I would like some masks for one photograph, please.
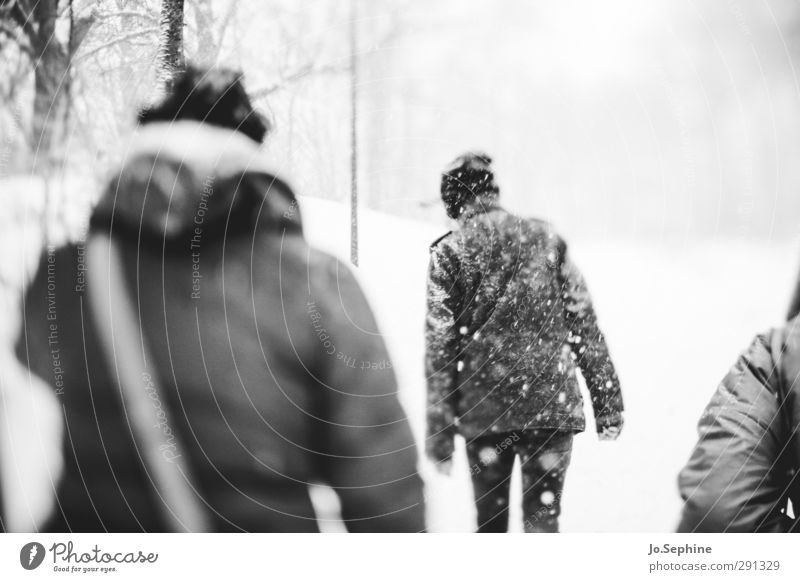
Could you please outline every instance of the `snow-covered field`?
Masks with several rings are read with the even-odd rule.
[[[675,479],[694,442],[696,421],[719,381],[756,332],[781,323],[797,266],[797,250],[792,243],[758,244],[729,240],[680,244],[602,240],[582,241],[576,236],[569,241],[572,255],[586,277],[622,383],[627,408],[625,429],[617,443],[600,443],[591,431],[578,436],[563,498],[562,531],[670,531],[675,527],[680,509]],[[420,442],[424,435],[423,327],[428,246],[443,229],[363,210],[360,215],[360,265],[356,270],[371,301],[398,371],[401,397]],[[452,477],[440,476],[426,460],[420,466],[426,482],[431,531],[471,531],[475,526],[466,458],[460,445]],[[301,204],[309,241],[347,260],[349,253],[349,213],[347,206],[305,198]],[[512,490],[512,531],[521,531],[520,485]]]
[[[573,256],[586,276],[622,382],[627,409],[626,425],[619,442],[601,444],[590,431],[577,437],[563,501],[563,531],[670,531],[675,525],[680,508],[675,479],[694,442],[696,420],[719,380],[755,333],[781,321],[798,264],[797,248],[793,243],[759,244],[724,240],[695,243],[622,242],[613,240],[583,240],[566,232]],[[360,214],[360,266],[355,270],[371,302],[393,357],[400,385],[400,396],[421,443],[424,436],[425,388],[423,369],[423,331],[428,244],[444,231],[439,227],[364,210]],[[4,350],[0,360],[0,386],[5,414],[0,416],[5,490],[14,494],[15,523],[24,525],[31,515],[40,513],[49,477],[44,451],[49,451],[50,468],[56,470],[55,444],[57,408],[43,404],[41,384],[26,377]],[[440,476],[425,459],[420,466],[426,482],[431,531],[472,531],[475,519],[463,446],[460,442],[453,477]],[[300,200],[309,242],[349,260],[349,211],[346,205],[306,198]],[[5,298],[0,337],[8,341],[10,328],[17,325],[16,299]],[[521,531],[520,485],[512,490],[512,531]],[[6,245],[3,261],[21,263],[21,256]]]

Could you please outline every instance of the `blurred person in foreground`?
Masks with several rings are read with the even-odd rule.
[[[150,347],[151,359],[140,385],[166,421],[152,427],[164,440],[162,462],[184,462],[194,476],[192,486],[212,531],[314,532],[319,529],[307,484],[320,481],[334,487],[349,531],[423,531],[424,505],[414,442],[391,368],[361,365],[390,360],[369,305],[346,265],[306,244],[296,198],[288,185],[269,171],[259,149],[269,127],[254,109],[236,72],[190,68],[178,78],[162,102],[141,112],[138,133],[91,217],[89,237],[101,232],[120,244],[124,278],[139,314],[136,330],[112,329]],[[164,531],[170,510],[141,454],[117,382],[118,367],[140,354],[115,354],[116,367],[103,357],[103,341],[87,305],[99,291],[91,288],[82,242],[48,250],[24,299],[25,321],[16,350],[23,364],[51,385],[61,400],[66,424],[65,474],[56,491],[58,509],[42,531]]]
[[[797,315],[797,293],[790,307],[790,319],[784,326],[757,336],[724,377],[699,420],[698,428],[699,438],[688,462],[679,475],[679,491],[684,502],[678,532],[800,532],[800,480],[797,476],[800,465],[800,319]]]
[[[509,484],[515,457],[520,456],[523,484],[523,518],[526,532],[557,532],[565,474],[570,461],[573,435],[585,429],[584,408],[576,373],[580,369],[589,387],[597,431],[603,439],[616,440],[623,425],[623,404],[619,383],[582,276],[567,256],[566,244],[545,221],[516,217],[498,204],[499,191],[488,155],[469,152],[457,158],[442,175],[441,195],[448,216],[457,221],[458,228],[432,243],[428,280],[426,332],[427,416],[427,454],[441,471],[449,474],[456,433],[465,437],[480,532],[506,532],[508,527]]]

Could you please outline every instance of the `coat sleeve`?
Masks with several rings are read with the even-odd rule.
[[[586,382],[590,395],[595,417],[597,431],[602,432],[605,428],[613,426],[621,427],[623,420],[623,402],[620,384],[604,338],[599,326],[586,283],[581,273],[567,255],[565,245],[561,242],[561,276],[565,315],[569,328],[569,340],[576,362]]]
[[[767,339],[760,335],[727,374],[711,399],[698,424],[699,439],[688,462],[679,475],[679,488],[684,504],[678,532],[734,532],[785,531],[789,525],[779,506],[784,494],[779,475],[779,453],[781,449],[781,425],[777,395],[770,385],[773,363]]]
[[[393,365],[367,300],[349,268],[339,261],[334,261],[321,294],[325,294],[324,322],[330,333],[335,351],[322,353],[325,384],[322,388],[325,406],[320,413],[323,427],[316,447],[322,458],[322,478],[333,487],[339,497],[343,519],[350,532],[417,532],[425,529],[423,485],[417,470],[417,449],[406,414],[399,401]]]
[[[427,311],[425,325],[426,355],[425,360],[425,370],[427,381],[427,420],[426,453],[433,462],[443,462],[451,459],[454,449],[454,438],[456,431],[458,377],[458,355],[459,339],[456,321],[458,315],[456,273],[455,261],[441,248],[435,247],[431,253],[427,284]]]

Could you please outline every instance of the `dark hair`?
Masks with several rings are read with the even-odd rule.
[[[258,142],[262,143],[269,129],[269,123],[265,117],[254,109],[243,85],[241,72],[223,68],[204,68],[189,64],[186,69],[175,77],[171,88],[161,102],[138,111],[138,119],[140,124],[160,121],[195,120],[238,131]]]
[[[455,219],[461,214],[465,206],[480,197],[489,201],[494,201],[499,194],[499,189],[494,179],[494,174],[491,166],[492,160],[487,154],[480,152],[468,152],[457,157],[442,174],[441,194],[448,216]]]

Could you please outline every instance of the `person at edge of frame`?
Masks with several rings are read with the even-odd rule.
[[[121,246],[124,276],[140,317],[135,340],[148,343],[153,357],[140,381],[170,422],[152,429],[164,436],[163,463],[179,458],[191,468],[195,489],[214,531],[313,532],[320,529],[307,484],[323,481],[336,491],[347,530],[357,532],[415,532],[424,530],[424,499],[414,439],[397,395],[397,385],[391,365],[366,372],[353,363],[390,361],[364,293],[347,265],[307,244],[296,197],[287,184],[268,170],[260,148],[269,126],[253,107],[238,72],[188,66],[161,102],[140,112],[138,133],[92,214],[89,233],[106,232]],[[88,307],[92,285],[76,280],[85,258],[79,242],[48,249],[24,298],[25,327],[20,332],[16,352],[22,363],[51,386],[63,405],[66,433],[63,445],[65,472],[55,492],[58,510],[38,529],[49,532],[164,532],[167,508],[142,463],[113,373]],[[170,435],[180,435],[184,450],[177,450]],[[54,349],[61,373],[54,378]]]
[[[791,298],[786,324],[758,335],[739,357],[717,388],[698,422],[698,440],[677,479],[683,505],[677,530],[682,533],[767,532],[800,532],[800,403],[800,284]]]

